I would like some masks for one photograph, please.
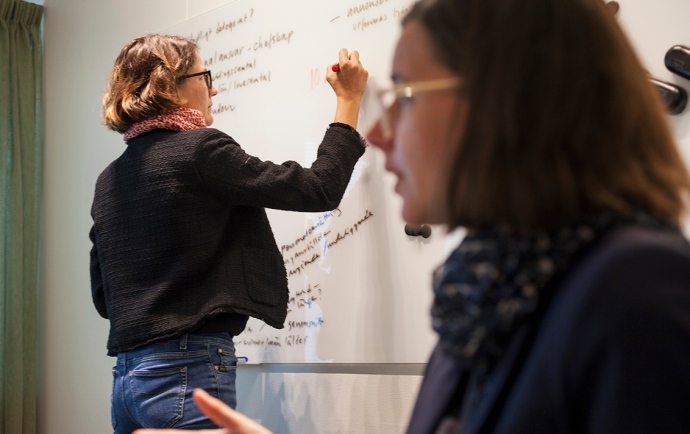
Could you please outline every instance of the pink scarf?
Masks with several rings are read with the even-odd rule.
[[[189,108],[183,107],[163,112],[156,116],[132,125],[125,133],[123,139],[127,141],[143,133],[156,129],[164,129],[176,131],[185,131],[207,127],[202,112]]]

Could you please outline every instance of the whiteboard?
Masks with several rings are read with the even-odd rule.
[[[383,170],[383,154],[369,147],[356,166],[342,203],[336,210],[324,213],[297,213],[267,210],[288,274],[290,298],[285,329],[277,330],[252,317],[244,333],[235,338],[237,355],[247,357],[249,363],[425,363],[436,339],[430,324],[431,274],[454,242],[436,227],[428,239],[406,236],[400,215],[401,201],[393,192],[393,178]],[[387,78],[401,19],[414,0],[343,1],[339,0],[302,0],[298,3],[281,0],[239,0],[165,31],[170,34],[187,37],[199,43],[201,56],[212,73],[218,94],[214,99],[214,126],[230,135],[250,154],[278,163],[292,159],[307,167],[315,159],[317,148],[335,112],[335,95],[325,79],[326,67],[337,62],[339,49],[357,50],[370,77]],[[360,113],[360,132],[365,133],[363,123],[370,121],[369,113]]]

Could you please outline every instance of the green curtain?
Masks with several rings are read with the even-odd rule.
[[[18,0],[0,0],[0,200],[2,204],[0,208],[0,434],[34,434],[36,430],[36,392],[38,331],[39,241],[42,182],[43,124],[42,83],[42,43],[41,24],[43,6]]]

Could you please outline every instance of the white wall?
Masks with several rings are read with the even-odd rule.
[[[120,48],[133,37],[167,28],[229,2],[225,0],[121,0],[117,1],[45,0],[45,64],[46,130],[42,308],[41,319],[41,368],[39,382],[39,433],[44,434],[93,434],[110,432],[109,399],[113,359],[104,355],[108,326],[96,313],[91,303],[88,270],[90,206],[97,174],[124,149],[120,136],[100,126],[100,99],[112,64]],[[312,433],[336,433],[359,432],[393,433],[401,432],[408,417],[420,379],[420,365],[317,366],[309,365],[241,366],[238,374],[239,408],[277,432]],[[690,45],[690,3],[686,0],[618,0],[621,5],[620,20],[628,30],[648,70],[658,78],[683,85],[690,91],[690,82],[673,75],[663,67],[663,54],[673,44]],[[671,117],[671,121],[684,153],[690,159],[690,109],[680,116]]]

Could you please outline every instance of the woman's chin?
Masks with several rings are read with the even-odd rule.
[[[420,225],[425,223],[423,218],[417,210],[413,209],[409,209],[409,207],[403,204],[402,218],[406,223],[416,225]]]
[[[446,223],[439,213],[434,210],[422,209],[418,206],[413,206],[409,203],[403,203],[402,218],[406,223],[414,225],[444,225]]]

